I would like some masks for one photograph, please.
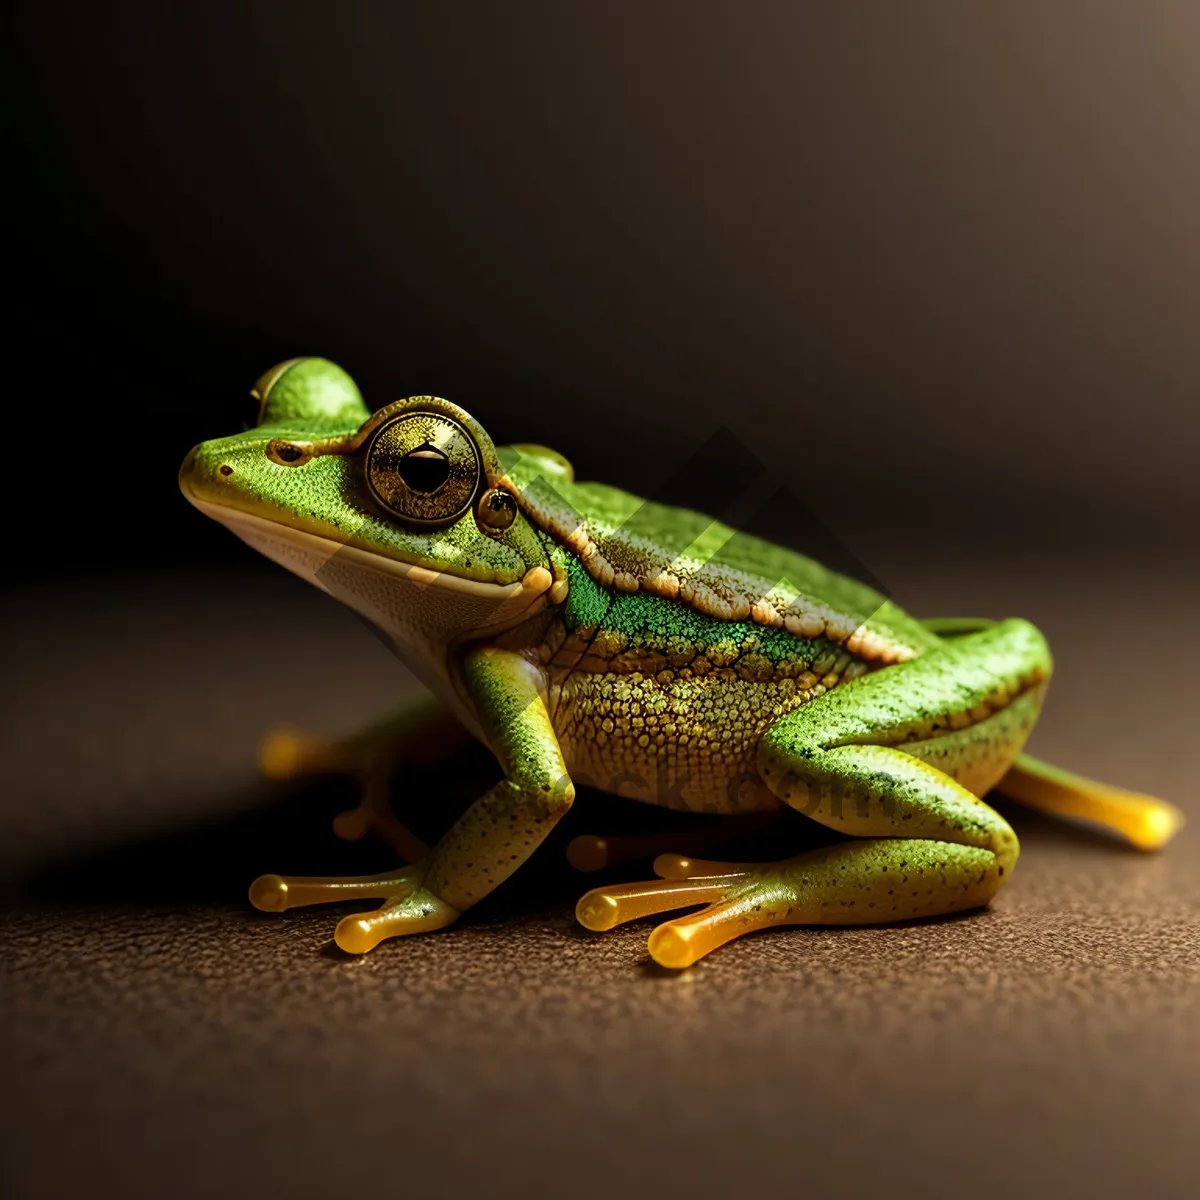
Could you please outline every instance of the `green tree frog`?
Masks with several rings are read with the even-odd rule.
[[[440,397],[414,396],[370,412],[350,376],[326,359],[301,357],[276,366],[253,389],[261,410],[256,428],[195,446],[181,466],[180,485],[189,501],[265,555],[350,605],[380,630],[459,726],[491,748],[504,775],[430,848],[397,823],[386,800],[389,774],[440,737],[437,716],[403,715],[341,745],[281,732],[265,744],[264,765],[276,777],[339,766],[363,780],[363,803],[334,825],[346,837],[374,828],[393,843],[405,865],[376,877],[319,879],[263,875],[250,888],[251,903],[268,912],[330,901],[377,899],[382,907],[341,920],[334,939],[348,953],[365,953],[384,939],[445,928],[522,866],[573,803],[575,781],[654,804],[729,817],[792,808],[845,837],[778,863],[720,863],[664,852],[651,882],[597,887],[581,898],[576,916],[591,931],[687,908],[652,931],[648,953],[666,967],[685,967],[734,937],[771,926],[887,923],[984,907],[1013,873],[1019,845],[1010,825],[981,798],[994,786],[1035,807],[1092,819],[1145,849],[1165,844],[1183,818],[1166,802],[1094,783],[1021,754],[1052,673],[1043,635],[1024,619],[917,621],[867,586],[696,512],[650,503],[604,484],[576,481],[567,459],[536,444],[497,448],[470,414]]]

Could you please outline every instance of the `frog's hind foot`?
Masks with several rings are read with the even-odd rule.
[[[249,900],[260,911],[278,913],[297,907],[369,899],[381,899],[384,903],[376,911],[349,915],[336,926],[334,941],[344,951],[354,954],[365,953],[387,938],[440,929],[453,922],[460,914],[423,887],[424,865],[419,864],[379,875],[362,877],[307,877],[266,874],[256,879],[249,889]]]
[[[578,921],[592,931],[605,931],[627,922],[701,904],[702,911],[658,925],[648,939],[649,956],[664,967],[685,968],[722,945],[745,934],[781,925],[855,925],[893,922],[957,912],[987,904],[1004,874],[996,856],[986,849],[926,839],[879,838],[840,843],[774,864],[708,862],[671,854],[660,855],[653,866],[659,880],[597,888],[584,895],[575,909]]]
[[[660,855],[653,864],[658,880],[596,888],[580,898],[575,915],[583,927],[599,933],[628,922],[695,905],[706,905],[701,912],[659,925],[650,936],[648,947],[651,957],[662,966],[681,968],[688,966],[725,942],[743,934],[781,922],[787,908],[763,904],[755,884],[765,869],[760,865],[711,862],[669,853]]]
[[[367,736],[341,741],[327,739],[289,727],[280,727],[266,736],[258,749],[260,770],[267,779],[287,781],[310,776],[341,775],[354,779],[362,793],[357,807],[338,814],[333,821],[334,834],[345,840],[359,840],[371,831],[391,846],[405,862],[416,862],[430,849],[392,814],[389,796],[389,782],[394,766],[394,757],[379,737]]]
[[[671,850],[692,854],[724,845],[752,836],[771,826],[780,819],[781,809],[719,817],[708,824],[688,830],[642,835],[578,835],[567,845],[566,854],[570,865],[580,872],[590,873],[618,864],[653,858]]]

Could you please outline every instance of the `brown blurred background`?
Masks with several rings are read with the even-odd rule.
[[[724,424],[807,501],[853,531],[872,521],[926,536],[949,527],[956,535],[1164,542],[1191,531],[1200,512],[1196,397],[1200,368],[1200,82],[1195,69],[1200,13],[1188,2],[950,5],[939,3],[363,4],[87,4],[45,0],[16,7],[14,69],[5,72],[15,124],[19,337],[9,358],[10,404],[43,431],[26,455],[43,479],[69,432],[88,446],[77,484],[40,489],[58,520],[119,504],[161,555],[225,554],[228,540],[178,504],[172,472],[189,445],[254,418],[245,393],[260,372],[282,357],[319,352],[345,364],[374,404],[428,390],[460,401],[500,439],[534,438],[564,449],[590,474],[634,481]],[[137,563],[145,545],[131,536],[114,552]],[[36,552],[48,539],[38,526],[21,535]]]
[[[0,869],[13,883],[0,929],[0,1054],[6,1065],[0,1180],[14,1196],[326,1196],[370,1188],[416,1195],[809,1193],[1191,1195],[1200,1109],[1200,916],[1195,663],[1200,427],[1200,10],[1192,3],[691,3],[117,4],[44,0],[10,6],[5,69],[9,221],[8,492]],[[574,929],[570,906],[589,882],[565,871],[558,844],[455,930],[351,961],[328,947],[335,913],[249,916],[243,888],[259,870],[381,871],[379,847],[334,844],[326,823],[349,799],[338,783],[279,790],[255,781],[254,743],[277,720],[343,733],[413,687],[354,618],[264,562],[183,503],[174,474],[188,446],[254,419],[247,388],[274,361],[309,352],[337,359],[375,404],[426,391],[463,403],[498,440],[540,440],[569,454],[583,475],[653,491],[666,478],[700,503],[704,484],[679,471],[714,433],[748,451],[796,502],[761,520],[801,549],[833,548],[916,612],[1023,613],[1048,631],[1059,672],[1034,749],[1114,782],[1166,795],[1193,813],[1193,828],[1155,859],[1008,808],[1025,847],[1019,876],[988,914],[891,930],[783,933],[742,942],[679,977],[646,966],[643,925],[597,940]],[[562,835],[648,819],[587,797]],[[406,780],[409,794],[468,797],[468,781]]]

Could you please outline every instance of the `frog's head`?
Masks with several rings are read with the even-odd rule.
[[[254,390],[259,404],[259,424],[245,433],[201,443],[189,453],[180,470],[180,486],[190,501],[258,550],[351,605],[416,656],[466,637],[510,627],[565,590],[543,542],[519,507],[519,495],[487,434],[466,412],[447,401],[429,396],[411,397],[370,413],[350,376],[326,359],[304,358],[282,363],[263,376]]]

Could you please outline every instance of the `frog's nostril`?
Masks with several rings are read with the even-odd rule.
[[[233,472],[233,467],[227,464],[224,464],[219,467],[219,473],[223,476],[229,477]]]

